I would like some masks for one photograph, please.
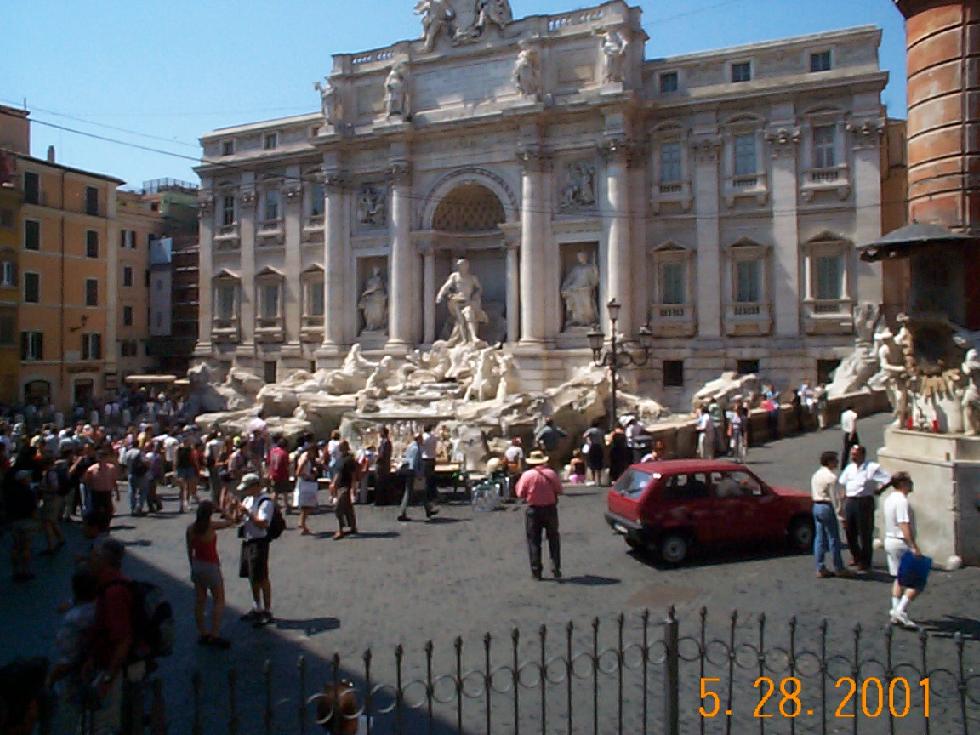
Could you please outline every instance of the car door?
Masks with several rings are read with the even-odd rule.
[[[776,497],[757,477],[744,470],[732,470],[713,474],[715,492],[721,502],[725,503],[726,510],[732,521],[732,525],[727,534],[727,540],[734,542],[752,542],[770,539],[786,530],[777,528]]]
[[[665,479],[663,495],[665,510],[664,519],[661,524],[665,529],[681,527],[693,530],[697,541],[706,544],[717,543],[722,530],[721,522],[710,491],[710,479],[706,473],[696,472],[675,475]]]

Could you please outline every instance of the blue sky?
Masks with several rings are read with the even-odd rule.
[[[329,72],[331,54],[369,49],[420,35],[419,20],[411,12],[416,0],[281,0],[272,4],[237,0],[87,0],[9,0],[4,7],[4,47],[0,54],[0,102],[22,106],[25,100],[35,119],[192,157],[198,156],[197,137],[213,128],[317,110],[319,101],[311,83]],[[634,0],[643,10],[643,24],[650,38],[646,45],[648,59],[871,23],[882,28],[881,66],[892,74],[883,99],[891,115],[905,117],[904,26],[891,0]],[[146,179],[172,177],[196,181],[192,161],[96,140],[34,124],[32,132],[32,154],[43,157],[49,144],[55,145],[59,162],[120,177],[137,186]],[[578,0],[511,0],[515,16],[562,12],[591,3]]]

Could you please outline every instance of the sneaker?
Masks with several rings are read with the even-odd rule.
[[[532,573],[532,578],[537,581],[540,581],[542,578],[542,574],[541,570],[532,570],[531,575]]]
[[[411,519],[405,514],[403,514],[398,516],[396,520],[400,522],[407,522]]]
[[[890,616],[891,623],[907,630],[916,631],[920,628],[915,622],[911,620],[906,612],[892,612]]]
[[[259,611],[254,609],[244,614],[240,617],[240,621],[246,622],[255,621],[261,617],[262,613]]]
[[[264,627],[272,623],[274,619],[271,613],[272,612],[264,611],[258,614],[258,616],[253,623],[253,627],[257,628]]]
[[[562,574],[560,569],[553,569],[553,578],[560,581],[562,578]]]
[[[834,576],[834,573],[826,569],[821,569],[817,571],[816,576],[819,578],[830,578]]]
[[[434,508],[426,509],[426,514],[427,518],[430,518],[439,514],[440,510],[438,508],[432,507]]]
[[[338,531],[332,536],[333,540],[339,540],[344,538],[346,534],[342,531]]]

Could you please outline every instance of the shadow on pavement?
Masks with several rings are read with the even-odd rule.
[[[278,630],[302,631],[305,635],[310,636],[316,635],[323,632],[339,629],[340,625],[339,619],[332,617],[319,617],[321,618],[299,619],[293,620],[278,618],[274,621],[274,627]]]
[[[618,578],[612,578],[588,574],[572,577],[566,577],[561,581],[565,584],[574,584],[586,586],[602,586],[619,584],[623,581]]]
[[[943,619],[935,620],[919,620],[919,624],[929,633],[937,637],[952,638],[956,632],[961,633],[964,639],[980,640],[980,620],[974,618],[946,615]]]

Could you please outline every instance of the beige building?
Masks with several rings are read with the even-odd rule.
[[[586,336],[595,325],[610,333],[604,304],[615,297],[623,306],[619,329],[630,339],[646,324],[656,335],[653,361],[634,376],[647,392],[672,405],[686,405],[695,389],[724,370],[760,372],[783,387],[825,375],[853,343],[851,309],[860,301],[882,302],[880,268],[859,261],[854,246],[877,238],[882,228],[882,142],[886,124],[880,97],[888,75],[878,67],[879,28],[864,27],[671,58],[648,59],[640,9],[617,0],[559,15],[511,19],[505,3],[495,4],[494,17],[479,23],[469,2],[451,2],[455,15],[424,18],[424,37],[369,51],[337,55],[320,91],[320,112],[212,131],[203,137],[200,243],[200,334],[196,354],[220,366],[244,366],[270,381],[293,369],[338,364],[355,343],[369,354],[401,354],[449,335],[449,312],[435,297],[459,257],[466,257],[480,282],[485,316],[478,336],[513,353],[520,381],[527,390],[555,384],[591,359]]]

